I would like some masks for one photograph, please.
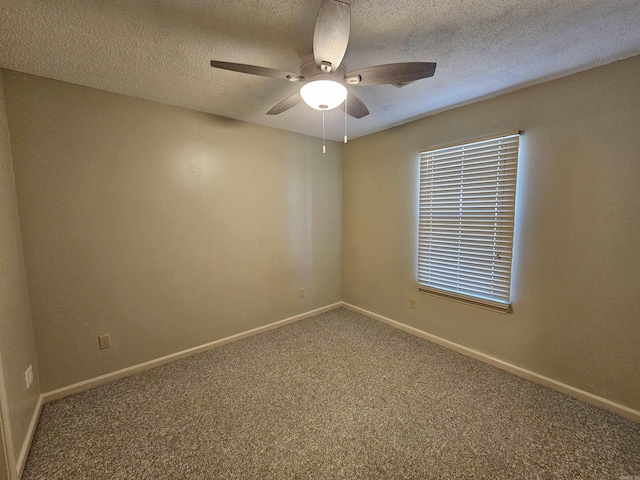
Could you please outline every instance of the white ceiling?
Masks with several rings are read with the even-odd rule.
[[[298,91],[299,86],[279,80],[210,68],[210,59],[250,64],[298,72],[301,58],[311,53],[314,23],[321,0],[0,0],[0,63],[2,67],[309,135],[321,136],[321,114],[302,104],[277,116],[264,115],[272,106]],[[640,0],[351,0],[352,16],[350,43],[344,60],[348,71],[377,64],[414,61],[437,61],[436,75],[399,89],[393,86],[362,86],[349,88],[368,105],[371,114],[359,120],[349,119],[350,138],[382,130],[451,107],[640,54]],[[342,139],[343,115],[338,109],[327,113],[328,138]]]

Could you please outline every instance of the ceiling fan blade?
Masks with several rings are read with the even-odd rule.
[[[267,112],[267,115],[277,115],[293,107],[302,102],[302,97],[298,94],[296,94],[284,100],[275,106]]]
[[[428,62],[410,62],[402,63],[388,64],[368,67],[347,73],[344,78],[348,84],[355,85],[372,85],[395,84],[403,84],[427,77],[433,76],[435,72],[436,63]]]
[[[349,38],[350,28],[350,16],[351,8],[349,4],[338,0],[323,0],[318,13],[314,33],[313,46],[314,58],[317,66],[324,71],[329,72],[335,71],[340,64],[346,51]]]
[[[233,71],[255,75],[282,79],[294,82],[300,81],[304,81],[304,77],[293,73],[264,67],[228,62],[218,61],[212,60],[210,63],[212,67]]]
[[[356,96],[351,93],[349,93],[345,102],[343,102],[340,106],[341,110],[345,110],[345,103],[346,103],[347,107],[347,114],[357,119],[359,119],[369,114],[369,111],[364,103]]]

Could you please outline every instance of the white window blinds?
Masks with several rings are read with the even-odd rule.
[[[519,141],[519,133],[421,152],[418,259],[418,283],[421,291],[448,296],[505,312],[512,301],[510,292],[514,224],[516,177]]]

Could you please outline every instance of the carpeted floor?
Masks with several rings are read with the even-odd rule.
[[[301,478],[336,479],[484,479],[611,478],[640,475],[640,425],[603,411],[345,309],[339,309],[194,356],[45,405],[22,479],[278,479]]]

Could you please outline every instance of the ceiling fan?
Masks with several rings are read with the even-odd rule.
[[[347,91],[345,85],[358,86],[391,84],[397,87],[402,87],[414,81],[435,75],[436,62],[414,62],[389,64],[367,67],[347,73],[345,66],[341,64],[347,48],[349,37],[351,8],[350,4],[337,0],[322,0],[316,21],[313,42],[313,55],[303,60],[299,74],[258,66],[212,60],[211,67],[244,73],[305,83],[299,93],[284,100],[268,111],[266,115],[276,115],[286,111],[303,101],[317,110],[328,110],[340,106],[349,115],[358,119],[370,114],[367,108],[359,98],[349,92],[347,102]]]

